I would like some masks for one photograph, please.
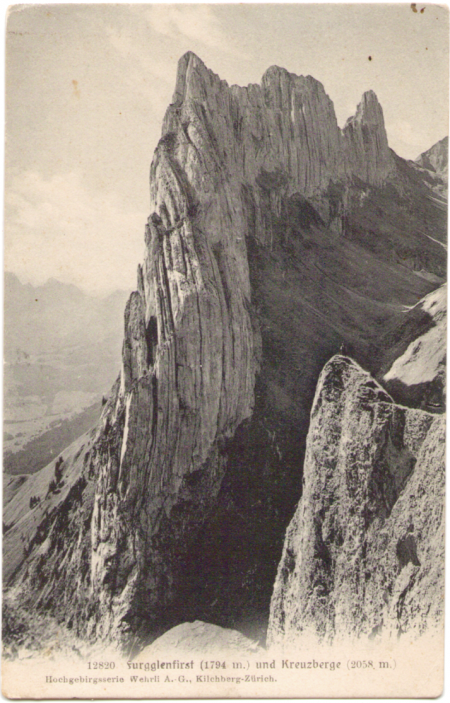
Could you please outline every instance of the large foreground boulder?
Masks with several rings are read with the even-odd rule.
[[[160,655],[166,656],[170,653],[199,655],[223,653],[255,654],[262,650],[255,642],[233,629],[220,627],[216,625],[197,620],[191,623],[184,623],[172,628],[157,639],[150,645],[142,650],[136,659],[137,662],[144,661],[150,657]]]
[[[270,644],[291,642],[301,636],[327,642],[346,637],[382,637],[407,633],[414,636],[442,623],[444,602],[444,491],[445,425],[443,417],[396,405],[387,393],[351,359],[336,355],[326,365],[320,377],[312,410],[304,469],[304,491],[296,512],[288,528],[271,604],[268,640]]]

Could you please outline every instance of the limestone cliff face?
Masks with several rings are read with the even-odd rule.
[[[381,109],[373,94],[365,97],[357,113],[354,129],[340,132],[330,100],[317,80],[295,76],[275,67],[267,71],[260,86],[230,88],[191,53],[181,59],[173,101],[165,116],[162,136],[152,163],[150,180],[151,212],[146,231],[146,258],[138,274],[138,291],[133,294],[126,309],[123,363],[120,386],[103,417],[98,443],[98,479],[92,524],[92,589],[98,596],[103,630],[108,631],[130,617],[151,620],[151,610],[168,604],[177,588],[177,562],[215,501],[223,473],[219,444],[252,414],[260,342],[259,331],[252,320],[247,244],[251,224],[263,245],[274,243],[269,212],[281,208],[283,197],[299,190],[306,195],[323,192],[332,178],[347,178],[356,173],[368,183],[377,183],[386,175],[390,162]],[[249,200],[253,203],[254,221],[249,217]]]
[[[448,137],[445,137],[419,156],[416,160],[416,163],[422,167],[436,173],[437,176],[441,177],[443,181],[448,182]]]
[[[312,410],[305,462],[303,495],[287,533],[272,600],[268,639],[271,644],[290,643],[303,634],[329,643],[336,637],[377,637],[407,633],[413,636],[442,623],[444,596],[444,498],[445,425],[442,418],[396,405],[374,379],[349,358],[335,355],[326,365],[320,377]]]
[[[436,413],[445,412],[446,398],[446,354],[447,324],[447,284],[429,294],[408,312],[405,319],[393,338],[391,338],[390,351],[386,358],[384,368],[381,374],[383,383],[387,389],[400,402],[411,407],[418,407]]]
[[[126,307],[122,367],[95,434],[66,475],[67,486],[72,473],[80,481],[69,506],[62,500],[48,512],[44,498],[29,522],[29,546],[10,581],[21,584],[29,603],[39,594],[39,604],[69,620],[77,630],[90,636],[126,640],[147,637],[187,619],[200,619],[242,629],[245,617],[265,621],[285,528],[301,492],[301,471],[309,414],[319,371],[345,341],[365,363],[382,356],[381,333],[442,280],[447,260],[442,245],[446,224],[444,200],[427,199],[428,190],[413,171],[388,148],[381,107],[372,92],[365,94],[355,116],[340,131],[330,99],[319,82],[272,66],[257,85],[230,87],[190,52],[180,59],[173,101],[167,111],[150,172],[150,214],[145,233],[145,259],[138,269],[137,286]],[[37,556],[49,532],[45,561]]]
[[[392,168],[392,158],[389,150],[382,109],[374,92],[367,90],[358,106],[355,116],[349,118],[343,132],[346,144],[346,154],[351,172],[366,183],[379,185],[383,183]]]
[[[197,214],[205,226],[212,223],[219,239],[221,230],[232,222],[236,230],[233,236],[239,241],[252,228],[263,243],[272,241],[270,216],[263,211],[281,210],[284,198],[300,191],[304,197],[321,196],[331,182],[350,181],[356,176],[369,185],[380,185],[393,168],[393,160],[388,146],[382,110],[373,91],[365,93],[354,117],[350,118],[344,130],[339,130],[333,104],[320,82],[311,77],[297,76],[274,65],[265,72],[260,85],[251,85],[245,88],[229,86],[205,66],[194,54],[188,53],[180,61],[173,102],[166,114],[163,129],[163,148],[159,147],[152,169],[152,199],[157,210],[163,204],[160,174],[181,173],[188,191],[195,200],[190,206],[201,209]],[[181,216],[165,203],[172,218]],[[253,221],[249,222],[248,209],[250,199]]]

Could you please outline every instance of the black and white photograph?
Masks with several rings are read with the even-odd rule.
[[[5,72],[2,692],[10,699],[82,699],[438,697],[444,686],[444,588],[447,304],[448,74],[448,6],[416,3],[196,4],[15,4],[7,10]]]

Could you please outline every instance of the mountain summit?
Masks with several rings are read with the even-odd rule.
[[[56,467],[50,464],[33,486],[40,500],[29,515],[19,490],[13,507],[5,511],[9,580],[19,588],[23,602],[52,612],[86,637],[139,641],[187,620],[205,620],[249,633],[256,626],[263,639],[285,531],[302,492],[303,460],[316,385],[323,365],[342,348],[375,375],[385,364],[385,339],[403,323],[404,311],[445,281],[446,200],[431,190],[426,170],[398,157],[388,146],[381,107],[372,91],[365,93],[354,117],[340,130],[331,101],[318,81],[271,66],[259,85],[229,86],[190,52],[180,59],[173,102],[169,105],[150,170],[150,214],[145,231],[145,258],[138,270],[137,286],[126,305],[122,368],[95,431],[65,453],[57,472],[64,482],[59,494],[47,487]],[[22,534],[27,549],[13,551]]]
[[[343,131],[339,129],[333,105],[320,82],[311,77],[298,76],[274,65],[266,71],[260,85],[251,85],[246,88],[229,85],[212,72],[191,52],[180,59],[173,103],[166,114],[163,131],[170,133],[178,130],[180,114],[182,114],[186,139],[195,139],[198,106],[203,105],[206,113],[201,116],[215,141],[216,156],[223,158],[229,169],[242,176],[246,182],[253,182],[264,172],[278,171],[290,180],[291,191],[300,188],[305,195],[310,195],[326,186],[330,180],[350,179],[355,175],[372,184],[381,182],[394,164],[389,151],[382,110],[373,91],[365,93],[354,117],[349,119]]]

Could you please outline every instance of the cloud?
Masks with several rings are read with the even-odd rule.
[[[15,177],[5,195],[6,215],[5,254],[5,268],[16,273],[24,280],[34,283],[41,283],[53,276],[65,282],[71,282],[84,288],[100,291],[134,286],[136,267],[142,256],[146,213],[122,210],[118,200],[112,193],[92,193],[84,186],[81,174],[77,172],[56,175],[49,179],[34,171],[27,171]]]
[[[153,6],[146,11],[145,15],[148,22],[154,31],[171,39],[178,40],[183,37],[191,41],[197,42],[211,48],[230,54],[238,55],[244,58],[244,54],[238,49],[233,47],[229,37],[223,29],[211,5],[177,5],[160,4]]]

